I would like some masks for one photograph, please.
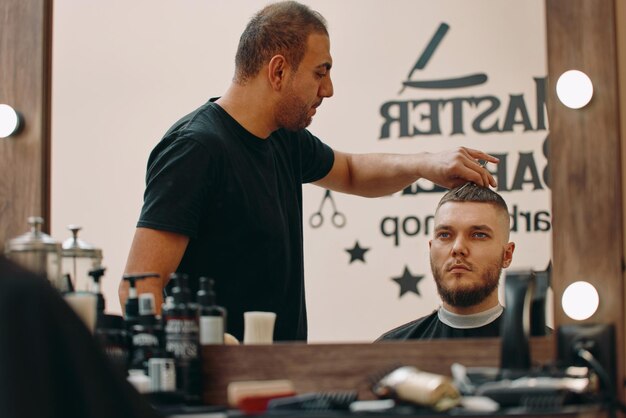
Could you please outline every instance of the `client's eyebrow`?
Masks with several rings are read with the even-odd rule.
[[[473,225],[468,228],[472,231],[480,230],[483,231],[493,232],[493,230],[490,226],[486,225]],[[455,230],[452,226],[444,224],[442,224],[435,227],[435,231],[446,231]]]
[[[487,225],[474,225],[469,228],[473,231],[485,231],[493,233],[493,229]]]

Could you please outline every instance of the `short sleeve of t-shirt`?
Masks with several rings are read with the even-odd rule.
[[[202,144],[190,137],[182,136],[167,145],[150,159],[146,177],[146,187],[144,195],[144,203],[137,226],[179,233],[195,239],[199,223],[206,210],[212,192],[217,182],[215,178],[216,169],[212,153]]]
[[[302,136],[300,141],[301,147],[302,183],[310,183],[319,180],[327,175],[330,171],[334,163],[334,153],[331,148],[309,132],[307,129],[300,132]]]

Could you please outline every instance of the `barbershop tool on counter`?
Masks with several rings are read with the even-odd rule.
[[[597,402],[599,391],[598,376],[594,370],[573,363],[574,352],[566,356],[569,361],[564,364],[540,366],[532,366],[529,339],[532,327],[541,336],[547,332],[544,319],[532,314],[532,309],[540,308],[540,314],[544,313],[545,292],[549,283],[549,268],[543,272],[524,270],[508,272],[505,281],[505,309],[502,320],[500,368],[466,368],[459,364],[452,365],[452,374],[455,383],[465,398],[490,399],[498,404],[500,408],[520,408],[524,410],[557,410],[567,405]],[[563,341],[572,342],[571,338],[563,338],[559,340],[560,351],[565,351]],[[592,335],[600,335],[596,330]]]
[[[449,377],[423,371],[411,366],[401,366],[383,374],[381,378],[374,381],[372,388],[373,393],[382,398],[389,398],[422,406],[431,408],[436,411],[446,411],[456,406],[460,403],[461,397],[460,393]]]
[[[257,413],[266,411],[268,407],[268,403],[273,399],[289,397],[295,396],[296,394],[293,384],[290,380],[282,379],[280,380],[246,381],[231,382],[227,388],[227,393],[228,403],[230,407],[239,409],[245,413]]]
[[[358,396],[357,391],[339,391],[335,392],[324,392],[308,393],[287,397],[276,398],[269,401],[267,407],[268,410],[297,411],[320,411],[341,410],[348,411],[351,404],[357,400]]]

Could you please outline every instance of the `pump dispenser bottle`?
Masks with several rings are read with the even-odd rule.
[[[198,314],[199,318],[200,340],[200,345],[217,344],[224,344],[224,337],[226,321],[226,311],[223,307],[216,305],[216,296],[214,290],[214,280],[206,277],[199,278],[199,289],[197,293]]]
[[[107,357],[115,369],[119,371],[122,375],[126,374],[130,350],[127,332],[124,325],[124,321],[122,317],[118,315],[105,314],[106,303],[105,299],[100,290],[101,286],[101,281],[106,269],[103,266],[89,271],[88,274],[93,280],[92,287],[92,292],[95,293],[97,300],[97,313],[95,333],[95,338],[104,351]]]
[[[161,345],[159,339],[160,327],[156,319],[154,301],[154,295],[150,293],[139,294],[139,312],[138,323],[132,327],[131,341],[132,345],[132,356],[129,368],[131,370],[143,370],[149,374],[148,364],[151,358],[158,358],[162,357],[161,350]]]
[[[138,323],[139,317],[139,305],[136,287],[137,280],[153,277],[159,277],[158,273],[144,273],[140,274],[127,274],[123,276],[123,280],[129,281],[129,292],[125,307],[125,313],[124,317],[128,330],[132,332],[132,327]]]
[[[92,293],[96,294],[97,300],[97,312],[98,316],[104,314],[105,308],[105,300],[103,295],[101,292],[100,280],[106,270],[103,266],[89,271],[88,274],[92,279]]]

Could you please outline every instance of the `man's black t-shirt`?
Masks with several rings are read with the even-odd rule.
[[[436,310],[431,314],[398,327],[383,334],[377,341],[388,340],[425,340],[451,338],[467,338],[496,337],[500,336],[500,327],[502,315],[502,310],[499,306],[499,312],[495,318],[487,320],[490,322],[478,326],[461,328],[451,326],[441,321],[439,315],[440,311]]]
[[[227,308],[227,331],[241,340],[243,336],[243,312],[248,311],[269,311],[277,314],[274,338],[278,340],[306,340],[307,331],[303,265],[302,184],[322,179],[331,170],[334,160],[333,151],[306,130],[295,132],[277,130],[267,139],[258,138],[247,131],[217,104],[210,101],[175,124],[151,153],[148,164],[143,208],[137,226],[179,233],[191,238],[177,272],[189,274],[192,294],[197,290],[198,276],[214,277],[218,304]]]

